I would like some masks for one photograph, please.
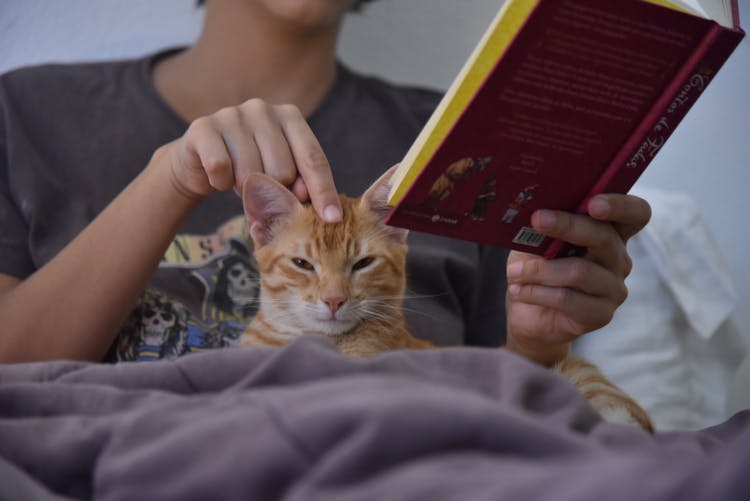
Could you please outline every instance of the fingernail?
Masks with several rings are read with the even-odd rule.
[[[519,262],[514,262],[507,267],[507,277],[509,281],[517,280],[520,278],[523,267],[523,263]]]
[[[327,206],[326,206],[323,212],[323,217],[325,221],[331,223],[340,222],[342,219],[342,214],[341,209],[337,206],[332,204]]]
[[[609,203],[601,197],[593,198],[589,204],[589,214],[599,218],[603,218],[608,216],[611,208]]]
[[[508,291],[511,296],[516,297],[520,294],[521,286],[518,284],[512,284],[508,286]]]
[[[557,216],[553,212],[544,210],[539,210],[536,214],[537,229],[544,231],[545,230],[549,230],[554,228],[557,222]]]

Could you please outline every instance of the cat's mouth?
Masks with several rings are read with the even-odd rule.
[[[331,336],[335,336],[347,334],[355,328],[357,324],[356,320],[350,319],[329,318],[324,319],[316,319],[315,324],[320,334]]]

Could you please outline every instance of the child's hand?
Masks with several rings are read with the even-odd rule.
[[[326,221],[333,222],[341,220],[341,209],[329,164],[321,147],[298,108],[292,105],[271,105],[260,99],[252,99],[239,106],[224,108],[211,115],[194,120],[181,138],[165,146],[171,168],[173,182],[176,189],[191,198],[201,198],[215,191],[222,191],[234,188],[236,193],[241,194],[244,180],[251,171],[265,173],[289,188],[303,202],[309,197],[318,214]]]
[[[514,251],[508,258],[508,324],[507,347],[531,359],[548,365],[565,357],[571,342],[579,336],[606,325],[618,307],[627,298],[625,279],[631,271],[632,263],[626,249],[626,241],[645,226],[650,218],[650,207],[646,201],[634,196],[609,194],[594,197],[588,207],[590,215],[586,216],[554,211],[538,211],[532,215],[532,224],[535,229],[551,237],[559,238],[587,249],[586,256],[546,260],[538,256]]]

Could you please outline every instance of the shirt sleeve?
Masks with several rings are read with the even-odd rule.
[[[475,278],[477,282],[474,288],[474,300],[466,319],[466,345],[497,347],[506,343],[506,313],[505,296],[507,283],[506,272],[507,250],[489,246],[480,246],[480,263]]]
[[[35,269],[28,247],[28,227],[14,198],[11,186],[11,176],[3,124],[0,117],[0,273],[7,274],[23,279],[30,275]]]

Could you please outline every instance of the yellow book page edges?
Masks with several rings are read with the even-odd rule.
[[[695,15],[700,15],[700,14],[687,6],[667,0],[642,0],[650,3],[658,5],[675,10]]]
[[[521,27],[540,0],[507,0],[490,25],[422,130],[398,167],[391,180],[391,190],[389,196],[389,205],[395,205],[401,201],[406,192],[436,150],[486,78],[498,60],[508,47]]]

